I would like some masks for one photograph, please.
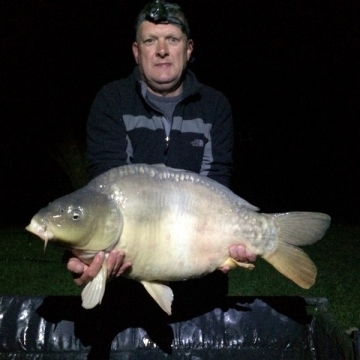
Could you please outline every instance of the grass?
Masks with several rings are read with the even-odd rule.
[[[33,235],[25,231],[17,229],[0,230],[0,243],[3,250],[0,256],[0,295],[25,295],[29,296],[48,295],[79,295],[81,291],[73,283],[71,276],[62,260],[64,249],[51,244],[44,253],[44,243],[39,239]]]
[[[240,269],[230,273],[230,295],[249,296],[292,296],[325,297],[329,302],[328,310],[343,330],[355,327],[360,327],[360,309],[359,305],[360,293],[360,227],[341,224],[333,224],[324,238],[314,245],[306,247],[305,250],[315,262],[318,268],[318,276],[316,284],[309,290],[303,290],[281,275],[267,263],[260,259],[256,261],[254,270],[248,271]],[[33,235],[20,229],[9,229],[0,231],[0,242],[2,250],[0,257],[0,295],[80,295],[80,289],[75,286],[65,264],[61,261],[63,253],[63,249],[49,244],[44,254],[43,242]]]

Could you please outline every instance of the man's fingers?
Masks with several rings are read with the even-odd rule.
[[[70,258],[67,264],[67,268],[71,273],[76,274],[82,274],[84,271],[85,264],[82,262],[77,258]]]
[[[226,274],[230,271],[230,267],[228,266],[224,266],[220,268],[219,267],[220,271],[221,271],[225,274]]]
[[[109,255],[108,258],[107,263],[108,277],[113,277],[117,276],[117,274],[123,263],[123,262],[125,255],[123,252],[116,250],[112,250]]]
[[[253,253],[248,251],[247,249],[246,251],[246,255],[248,259],[248,261],[252,262],[256,261],[257,255]]]
[[[95,255],[93,262],[90,264],[88,268],[85,272],[86,274],[91,280],[97,275],[101,268],[103,264],[105,257],[105,253],[102,251]]]
[[[93,280],[100,270],[102,265],[105,258],[105,256],[104,252],[100,252],[95,255],[93,262],[89,265],[83,264],[83,268],[84,270],[81,276],[77,278],[74,279],[74,281],[78,286],[82,286],[85,285],[92,280]],[[69,269],[69,265],[68,263],[68,267]],[[81,262],[80,260],[77,261]]]
[[[124,262],[125,257],[125,253],[121,251],[116,250],[112,250],[114,251],[111,251],[108,257],[107,262],[108,277],[117,277],[119,276],[127,269],[132,265],[130,262]]]
[[[245,262],[249,261],[252,262],[256,260],[256,254],[253,253],[246,249],[245,246],[241,245],[232,245],[230,248],[230,256],[236,260],[237,261],[241,262]]]
[[[79,259],[75,257],[69,259],[67,266],[68,270],[72,272],[74,278],[74,282],[79,286],[83,286],[94,279],[99,272],[105,260],[105,257],[107,256],[106,264],[107,266],[107,275],[108,279],[112,277],[117,277],[119,276],[130,267],[133,265],[130,261],[124,262],[125,257],[125,253],[121,251],[117,250],[112,250],[109,254],[105,256],[105,254],[103,251],[96,254],[91,264],[89,265],[85,264]]]
[[[128,261],[126,262],[124,262],[117,273],[116,276],[117,277],[121,275],[123,273],[129,268],[132,266],[132,263]]]

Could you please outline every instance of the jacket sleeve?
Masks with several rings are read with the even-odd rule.
[[[222,94],[217,92],[213,95],[212,102],[212,109],[213,123],[210,132],[210,138],[204,149],[204,153],[201,170],[200,174],[208,177],[228,187],[230,186],[231,177],[233,162],[232,155],[234,138],[233,129],[233,122],[231,108],[227,98]]]
[[[114,167],[127,164],[127,156],[126,149],[127,145],[125,125],[122,118],[121,109],[121,101],[117,92],[108,85],[100,90],[95,99],[91,107],[87,124],[87,152],[90,174],[92,178],[97,176],[106,171]]]

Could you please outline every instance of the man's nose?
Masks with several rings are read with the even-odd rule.
[[[167,56],[168,54],[168,47],[165,41],[159,41],[158,43],[157,52],[158,56],[163,57]]]

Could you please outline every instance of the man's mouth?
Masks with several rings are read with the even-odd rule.
[[[171,66],[171,63],[157,63],[159,64],[155,64],[155,66],[160,67],[167,67]]]

